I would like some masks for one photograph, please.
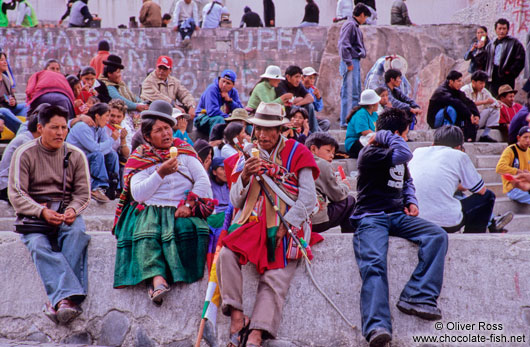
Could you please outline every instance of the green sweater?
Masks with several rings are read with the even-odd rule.
[[[274,89],[267,80],[257,84],[252,92],[246,107],[256,110],[260,102],[267,102],[278,103],[284,105],[280,98],[281,97],[276,97],[275,87]]]

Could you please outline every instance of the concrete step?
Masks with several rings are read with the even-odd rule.
[[[518,203],[513,201],[507,197],[501,196],[496,198],[494,210],[494,214],[501,214],[511,210],[514,214],[529,215],[530,217],[530,205]],[[530,222],[527,227],[530,231]]]
[[[499,175],[495,172],[495,168],[478,168],[477,170],[478,172],[482,177],[486,184],[491,183],[501,183],[502,181],[501,176]]]
[[[474,163],[477,168],[495,168],[500,157],[499,155],[478,155],[473,158],[472,156],[472,161],[474,158]]]
[[[114,220],[114,215],[82,215],[85,222],[87,231],[105,231],[110,232],[112,228]],[[13,231],[14,229],[13,225],[16,217],[0,217],[0,230],[7,231]]]
[[[118,201],[117,199],[104,204],[92,200],[87,208],[83,211],[83,215],[86,216],[92,215],[93,216],[114,216]],[[0,200],[0,217],[15,217],[15,212],[11,205],[7,201]]]
[[[502,183],[486,183],[486,188],[492,191],[496,196],[496,197],[500,197],[504,196],[503,191],[503,187]]]
[[[434,132],[433,128],[426,130],[411,130],[408,135],[409,139],[415,142],[429,142],[432,144]],[[346,130],[329,130],[329,133],[340,143],[344,143],[346,135]],[[503,141],[501,134],[499,130],[493,129],[495,130],[491,130],[489,136],[498,141],[499,142]],[[479,130],[477,137],[477,139],[480,137],[484,130]]]

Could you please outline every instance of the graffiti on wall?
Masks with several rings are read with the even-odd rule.
[[[139,93],[141,83],[147,74],[154,66],[159,55],[169,55],[174,61],[173,73],[192,93],[198,99],[203,90],[225,69],[234,69],[239,77],[235,84],[245,102],[249,98],[248,94],[264,71],[267,65],[274,64],[285,68],[289,65],[312,66],[318,70],[326,42],[327,28],[282,28],[274,29],[266,28],[235,30],[203,30],[193,38],[193,49],[181,49],[178,33],[163,29],[153,30],[87,29],[5,29],[0,36],[0,46],[8,55],[14,70],[19,92],[24,92],[25,83],[32,74],[42,68],[47,60],[53,58],[61,62],[63,74],[76,74],[96,54],[98,42],[104,39],[109,42],[112,54],[121,56],[124,65],[123,78],[135,93]]]
[[[510,31],[511,35],[522,38],[529,32],[530,24],[530,0],[504,0],[504,10],[508,13],[510,18],[507,18],[511,23]]]

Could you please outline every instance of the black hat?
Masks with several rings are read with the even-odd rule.
[[[107,59],[108,60],[104,60],[103,63],[104,65],[116,67],[120,69],[124,69],[124,65],[122,65],[122,60],[119,56],[110,54]]]
[[[108,42],[105,40],[101,40],[98,44],[98,51],[108,51],[110,50],[110,46]]]
[[[176,120],[172,116],[173,112],[173,108],[170,103],[162,100],[156,100],[150,104],[149,109],[141,112],[141,119],[150,118],[155,118],[162,119],[168,122],[172,127],[176,125]]]

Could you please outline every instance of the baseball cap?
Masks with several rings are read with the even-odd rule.
[[[167,56],[160,56],[157,61],[156,66],[163,66],[169,69],[172,69],[173,62],[171,58]]]
[[[519,130],[518,135],[519,136],[521,136],[525,134],[526,133],[530,132],[530,127],[528,126],[524,126]]]
[[[221,79],[222,78],[224,78],[229,80],[234,83],[235,83],[237,77],[236,73],[233,70],[227,69],[220,74]]]
[[[307,76],[316,75],[318,76],[318,74],[316,70],[312,67],[304,67],[302,71],[303,76]]]
[[[219,167],[224,167],[224,158],[220,157],[214,157],[211,164],[212,170],[216,170]]]

